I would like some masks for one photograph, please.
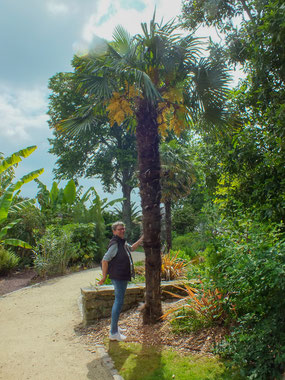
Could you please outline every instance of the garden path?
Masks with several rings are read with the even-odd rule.
[[[52,279],[35,286],[22,289],[0,297],[0,380],[48,380],[52,379],[63,380],[79,380],[83,379],[104,380],[110,380],[114,379],[108,367],[103,363],[102,352],[94,346],[94,350],[88,350],[81,337],[76,331],[82,320],[78,305],[78,301],[80,294],[80,288],[88,286],[94,282],[101,272],[101,268],[96,268]],[[134,257],[135,262],[144,258],[144,254],[135,252]]]

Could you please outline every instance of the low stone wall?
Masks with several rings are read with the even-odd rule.
[[[95,323],[99,318],[110,317],[112,307],[114,300],[114,289],[113,285],[105,285],[94,288],[81,288],[82,302],[83,322],[85,326]],[[129,284],[126,292],[123,311],[127,310],[136,305],[140,302],[144,302],[145,284]],[[174,297],[166,292],[171,292],[178,294],[186,295],[185,291],[177,289],[177,286],[183,287],[183,283],[180,281],[161,282],[162,300],[173,298]]]

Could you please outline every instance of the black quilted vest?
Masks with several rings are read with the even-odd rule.
[[[131,281],[131,268],[130,259],[125,247],[125,239],[121,239],[121,238],[117,236],[112,236],[114,237],[110,240],[108,248],[112,245],[114,244],[118,244],[118,251],[116,255],[108,264],[108,272],[110,279],[123,280]]]

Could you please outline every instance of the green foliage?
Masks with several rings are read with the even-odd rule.
[[[0,245],[6,244],[7,245],[17,246],[25,248],[32,248],[29,244],[19,239],[10,238],[6,238],[7,233],[12,227],[18,223],[17,219],[7,223],[8,215],[16,211],[26,208],[35,202],[32,200],[27,200],[19,201],[18,199],[21,187],[25,184],[37,178],[41,174],[43,173],[43,169],[37,170],[25,175],[13,184],[12,181],[14,177],[14,172],[13,167],[23,160],[21,159],[27,157],[36,149],[36,146],[32,146],[19,151],[6,158],[3,158],[0,162]]]
[[[207,246],[207,241],[205,241],[201,235],[201,233],[197,231],[183,235],[177,236],[173,239],[173,250],[179,250],[185,253],[186,256],[188,256],[188,259],[192,259],[198,255],[203,253]]]
[[[68,224],[62,227],[62,231],[66,232],[71,234],[71,241],[73,245],[77,247],[77,249],[75,253],[70,260],[70,264],[87,266],[91,266],[94,262],[100,262],[101,258],[98,251],[99,246],[96,240],[95,231],[96,227],[95,223],[91,223],[85,224],[82,223],[78,224]]]
[[[37,199],[40,206],[41,211],[46,219],[46,223],[49,224],[54,223],[54,222],[63,224],[69,221],[70,222],[72,218],[72,206],[74,205],[76,198],[76,186],[74,181],[72,180],[69,181],[64,188],[59,188],[57,182],[53,182],[51,189],[52,190],[48,190],[46,186],[42,182],[37,179],[36,181],[38,185],[39,189],[37,195]]]
[[[9,232],[8,230],[7,237],[17,236],[17,238],[26,242],[32,247],[36,246],[38,239],[44,234],[45,226],[45,221],[44,217],[38,208],[33,205],[24,208],[9,214],[8,221],[19,220]],[[21,259],[20,264],[23,265],[31,265],[33,261],[32,251],[27,252],[26,248],[17,247],[12,248]]]
[[[190,192],[191,186],[195,180],[194,171],[189,152],[182,144],[174,140],[172,140],[167,143],[162,143],[160,146],[161,174],[162,202],[171,201],[175,201],[187,196]]]
[[[187,27],[197,27],[201,25],[215,26],[221,34],[225,34],[225,39],[221,39],[221,46],[212,46],[212,52],[217,59],[241,64],[246,76],[232,93],[229,99],[229,106],[232,111],[232,117],[229,122],[232,126],[231,133],[227,136],[219,136],[219,140],[210,142],[209,154],[205,158],[204,167],[217,166],[211,169],[212,175],[218,182],[216,202],[220,204],[226,214],[231,214],[240,207],[246,212],[250,208],[256,217],[277,222],[284,220],[285,205],[284,201],[285,181],[284,129],[285,117],[284,99],[285,93],[285,58],[284,42],[285,30],[284,26],[285,8],[282,0],[256,0],[252,2],[225,0],[214,3],[210,0],[201,1],[185,0],[183,11],[183,18]],[[243,15],[241,22],[236,22],[235,17]]]
[[[197,218],[195,214],[192,206],[188,204],[187,204],[183,206],[185,207],[175,209],[172,214],[173,214],[172,219],[172,228],[177,234],[181,235],[186,234],[193,231],[196,225],[196,222]]]
[[[0,275],[5,275],[10,271],[16,268],[19,263],[20,259],[15,253],[10,250],[7,250],[0,246]]]
[[[284,298],[285,282],[285,242],[277,228],[250,220],[242,216],[239,220],[225,220],[219,226],[215,235],[214,242],[216,249],[209,258],[212,265],[211,274],[219,288],[226,289],[230,292],[231,301],[235,306],[237,321],[229,338],[220,348],[220,352],[231,356],[236,363],[241,365],[245,374],[251,379],[274,379],[284,371],[285,345],[285,322],[284,318],[285,302]]]
[[[212,322],[203,315],[195,311],[196,310],[186,308],[182,306],[180,310],[176,312],[175,317],[171,321],[171,326],[174,333],[183,334],[188,334],[193,332],[197,332],[205,328],[212,326]]]
[[[51,226],[46,229],[45,235],[40,239],[35,250],[34,266],[36,270],[40,276],[45,277],[51,275],[58,275],[66,273],[67,268],[69,264],[73,257],[76,257],[77,251],[79,248],[80,244],[75,245],[72,241],[72,233],[56,227]]]

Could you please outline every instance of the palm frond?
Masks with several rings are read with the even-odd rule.
[[[113,35],[114,42],[117,48],[122,55],[126,54],[128,52],[131,41],[131,37],[127,30],[122,27],[124,26],[119,25],[117,26],[116,26],[114,30]]]
[[[102,123],[102,120],[100,119],[101,109],[101,104],[90,104],[92,105],[82,107],[76,112],[75,116],[68,119],[62,121],[56,125],[56,128],[59,133],[65,134],[69,136],[75,136],[85,132],[92,129],[93,126],[98,122]]]
[[[146,97],[151,103],[155,103],[158,100],[164,101],[161,95],[153,83],[150,77],[144,72],[142,72],[143,87]]]

